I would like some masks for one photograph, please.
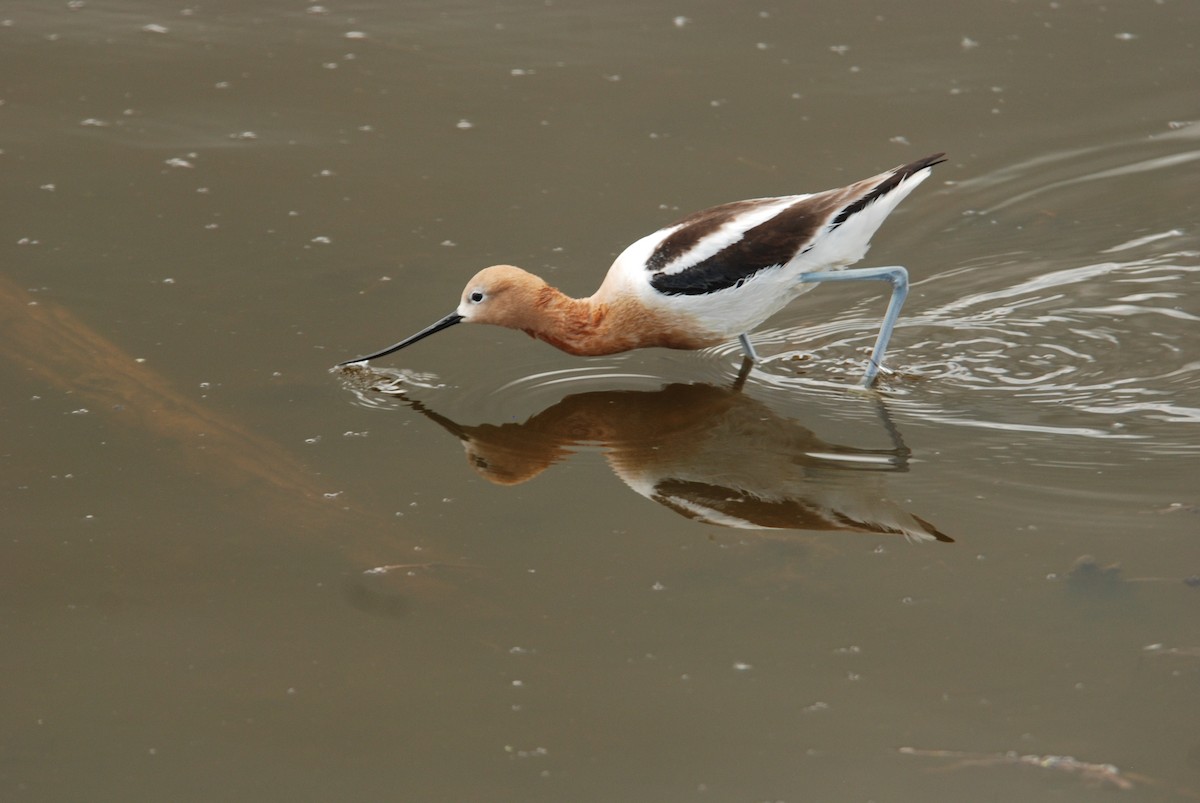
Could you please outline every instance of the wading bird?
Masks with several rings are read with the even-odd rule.
[[[759,360],[748,334],[817,282],[879,280],[889,282],[892,294],[861,384],[873,384],[908,289],[907,269],[899,266],[846,269],[865,255],[870,239],[891,211],[944,160],[939,153],[840,188],[825,192],[738,201],[696,212],[633,243],[616,258],[598,290],[589,298],[573,299],[534,275],[511,265],[485,267],[467,283],[456,310],[432,325],[379,352],[339,363],[343,366],[383,357],[460,322],[493,324],[520,330],[575,356],[606,355],[644,347],[700,349],[737,337],[748,359]]]

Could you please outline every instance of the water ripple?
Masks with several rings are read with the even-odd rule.
[[[886,360],[895,373],[880,379],[880,390],[903,408],[927,421],[982,429],[1133,442],[1146,451],[1158,454],[1200,451],[1200,438],[1159,424],[1200,424],[1200,363],[1196,358],[1200,335],[1200,254],[1186,250],[1138,257],[1134,252],[1148,250],[1178,236],[1176,230],[1138,238],[1115,250],[1132,257],[1126,261],[1108,260],[1052,270],[1027,261],[1036,274],[1013,277],[1007,285],[995,286],[995,266],[988,266],[992,285],[911,310],[898,327]],[[755,339],[771,357],[752,375],[752,383],[765,388],[814,391],[840,389],[858,380],[879,320],[867,312],[878,304],[865,300],[860,306],[815,326],[765,331]],[[929,298],[945,294],[941,275],[919,284]]]
[[[946,220],[926,259],[949,263],[936,273],[926,264],[909,265],[916,282],[886,358],[892,373],[881,377],[878,389],[896,410],[924,422],[1033,436],[1121,443],[1149,454],[1200,452],[1200,439],[1188,425],[1200,421],[1200,232],[1193,231],[1178,200],[1194,194],[1183,167],[1200,159],[1200,152],[1179,146],[1192,144],[1190,137],[1166,136],[1144,141],[1055,153],[954,184],[942,191]],[[377,409],[389,405],[379,397],[419,386],[488,420],[514,420],[545,408],[567,394],[602,389],[651,389],[669,382],[729,383],[737,374],[741,347],[734,341],[696,354],[654,350],[566,364],[562,355],[529,346],[504,352],[504,359],[471,362],[471,377],[450,390],[433,376],[401,373],[355,390],[357,403]],[[855,407],[844,402],[861,377],[883,308],[882,292],[822,290],[805,296],[752,338],[764,360],[744,378],[747,391],[782,405],[827,405],[834,415],[853,418]],[[1105,456],[1072,453],[1072,463],[1100,465]],[[950,242],[972,256],[945,256]]]

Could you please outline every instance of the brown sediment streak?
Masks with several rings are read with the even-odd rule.
[[[275,445],[215,415],[171,388],[166,381],[55,305],[33,301],[27,294],[6,282],[0,289],[0,334],[5,344],[4,357],[44,381],[77,394],[98,409],[120,411],[120,416],[136,420],[141,427],[176,444],[187,457],[209,463],[213,452],[229,462],[244,479],[256,479],[306,497],[315,490],[300,478],[304,472]]]
[[[694,321],[652,313],[639,303],[630,299],[619,299],[609,302],[570,298],[549,285],[541,288],[534,304],[537,313],[520,327],[530,335],[575,356],[601,356],[652,346],[689,350],[702,348],[723,342],[724,337],[709,335],[695,329]]]
[[[112,421],[134,427],[172,447],[180,459],[216,485],[252,491],[259,502],[267,502],[273,515],[291,525],[311,525],[336,520],[346,523],[345,511],[330,504],[313,480],[313,473],[282,447],[178,392],[169,382],[56,304],[39,301],[7,279],[0,276],[0,356],[38,380],[68,392],[95,411],[106,413]]]
[[[390,517],[326,499],[314,473],[282,446],[180,393],[165,379],[58,305],[41,301],[0,275],[0,358],[34,379],[60,389],[112,421],[137,430],[172,448],[176,457],[202,481],[248,495],[257,517],[314,541],[330,535],[338,551],[362,566],[380,566],[412,551]],[[424,552],[427,563],[394,574],[394,581],[375,575],[370,587],[352,587],[354,605],[376,605],[376,598],[395,611],[396,602],[416,598],[426,601],[472,594],[459,588],[452,565]]]

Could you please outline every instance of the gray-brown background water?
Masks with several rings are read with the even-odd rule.
[[[606,3],[10,2],[0,7],[0,343],[0,507],[0,798],[7,800],[879,801],[1193,799],[1200,796],[1200,590],[1184,582],[1200,572],[1200,206],[1200,5],[1187,0],[865,3]],[[493,261],[525,265],[577,296],[591,293],[617,251],[683,213],[725,200],[826,189],[942,149],[950,157],[883,227],[865,264],[907,264],[915,282],[878,396],[850,391],[884,302],[878,287],[822,287],[770,321],[756,340],[767,359],[736,392],[737,348],[575,359],[507,330],[461,326],[380,362],[376,376],[330,374],[333,363],[393,342],[452,310],[465,278]]]

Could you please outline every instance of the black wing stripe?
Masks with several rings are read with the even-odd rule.
[[[832,231],[871,204],[894,190],[904,181],[920,171],[945,161],[944,154],[939,153],[896,168],[882,178],[874,177],[847,187],[812,195],[784,209],[773,217],[747,230],[742,238],[694,265],[669,273],[663,270],[738,214],[763,203],[757,200],[731,203],[698,212],[680,221],[677,230],[662,241],[647,261],[647,269],[653,272],[650,283],[655,290],[666,295],[703,295],[738,286],[759,272],[784,265],[809,248],[822,230]]]
[[[695,247],[703,238],[713,233],[730,219],[760,204],[757,200],[728,203],[694,213],[673,224],[679,227],[660,243],[646,263],[649,270],[660,271]]]
[[[738,286],[760,271],[786,264],[811,241],[827,222],[834,207],[824,196],[814,196],[784,209],[780,213],[747,231],[741,239],[702,261],[681,271],[672,273],[656,272],[650,280],[651,286],[659,292],[668,295],[700,295]],[[824,199],[826,203],[812,203]]]

